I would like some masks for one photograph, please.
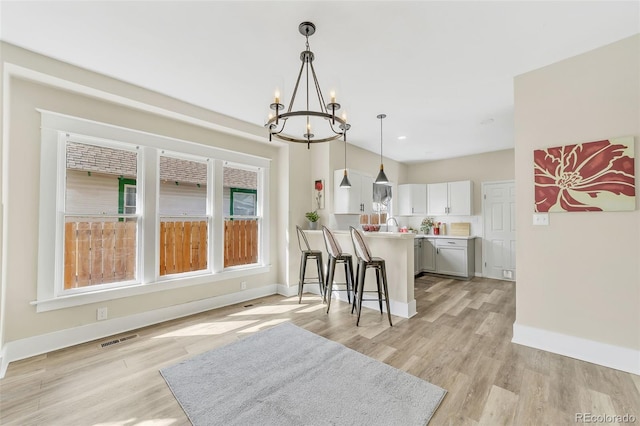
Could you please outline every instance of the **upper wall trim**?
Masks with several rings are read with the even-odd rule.
[[[163,108],[91,87],[77,83],[9,62],[3,63],[5,77],[15,77],[40,83],[73,92],[96,98],[139,110],[151,113],[201,127],[236,136],[262,143],[279,146],[283,146],[283,143],[277,142],[269,142],[266,136],[260,136],[256,134],[236,129],[213,122]],[[5,78],[5,83],[9,80]]]

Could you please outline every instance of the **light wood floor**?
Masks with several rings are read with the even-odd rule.
[[[553,425],[576,424],[575,413],[620,415],[633,414],[640,425],[640,377],[584,362],[510,343],[515,315],[515,283],[475,278],[471,282],[424,276],[416,280],[417,315],[409,320],[394,317],[394,326],[390,328],[385,317],[372,310],[365,310],[358,328],[347,304],[335,301],[328,316],[318,297],[308,294],[299,306],[296,298],[271,296],[146,328],[114,337],[138,334],[136,338],[105,348],[96,341],[10,364],[5,378],[0,381],[0,425],[95,425],[114,426],[190,424],[157,370],[282,322],[288,321],[444,388],[449,391],[430,425]]]

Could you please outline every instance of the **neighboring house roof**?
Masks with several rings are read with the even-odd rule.
[[[84,144],[70,142],[67,146],[67,159],[66,163],[67,169],[109,174],[130,178],[135,178],[137,174],[137,156],[136,152]],[[166,181],[206,185],[207,173],[207,167],[205,163],[164,156],[160,156],[160,179]],[[229,167],[224,167],[223,174],[223,186],[228,187],[250,189],[257,189],[257,172]]]
[[[137,174],[137,164],[136,160],[137,154],[134,152],[110,148],[77,143],[68,143],[67,148],[67,159],[66,163],[67,169],[79,170],[111,174],[132,178],[135,178]]]
[[[223,186],[228,187],[248,189],[257,189],[257,173],[253,171],[244,170],[235,168],[225,167],[223,171]]]

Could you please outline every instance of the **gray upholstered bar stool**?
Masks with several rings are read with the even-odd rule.
[[[334,285],[343,285],[347,288],[336,291],[346,291],[348,302],[351,303],[351,296],[354,290],[354,281],[352,255],[348,253],[343,252],[333,233],[323,225],[322,227],[323,234],[326,247],[329,257],[328,262],[325,292],[327,303],[327,313],[329,312],[331,301],[331,297]],[[337,263],[344,263],[346,282],[342,283],[334,283],[335,269]]]
[[[304,284],[318,284],[320,293],[324,299],[325,287],[322,260],[322,250],[313,250],[311,249],[305,234],[301,227],[296,225],[298,242],[301,253],[301,259],[299,279],[299,289],[298,287],[299,303],[301,302]],[[315,260],[317,269],[317,277],[306,277],[306,268],[308,260]],[[316,281],[306,281],[308,280],[318,280]]]
[[[353,227],[350,227],[350,233],[358,261],[356,283],[356,290],[354,298],[354,303],[357,310],[357,320],[356,324],[358,327],[360,318],[362,305],[362,301],[373,301],[378,300],[381,314],[383,313],[382,304],[383,299],[386,303],[386,308],[390,325],[392,326],[389,301],[385,260],[378,257],[372,257],[368,247],[361,232]],[[376,291],[364,291],[364,286],[366,271],[369,268],[374,268],[376,273],[377,291],[378,299],[363,299],[363,294],[366,292],[376,293]]]

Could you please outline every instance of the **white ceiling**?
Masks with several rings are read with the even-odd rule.
[[[300,66],[299,54],[304,48],[304,38],[297,32],[300,21],[314,21],[318,30],[309,40],[316,59],[314,63],[325,99],[334,88],[352,126],[348,138],[351,143],[379,154],[380,144],[380,122],[375,116],[386,112],[383,131],[385,157],[404,162],[441,159],[514,147],[513,104],[513,77],[640,32],[640,1],[456,2],[345,1],[227,2],[220,1],[64,2],[0,2],[0,37],[7,42],[261,126],[265,123],[275,86],[283,87],[283,99],[287,104]]]

